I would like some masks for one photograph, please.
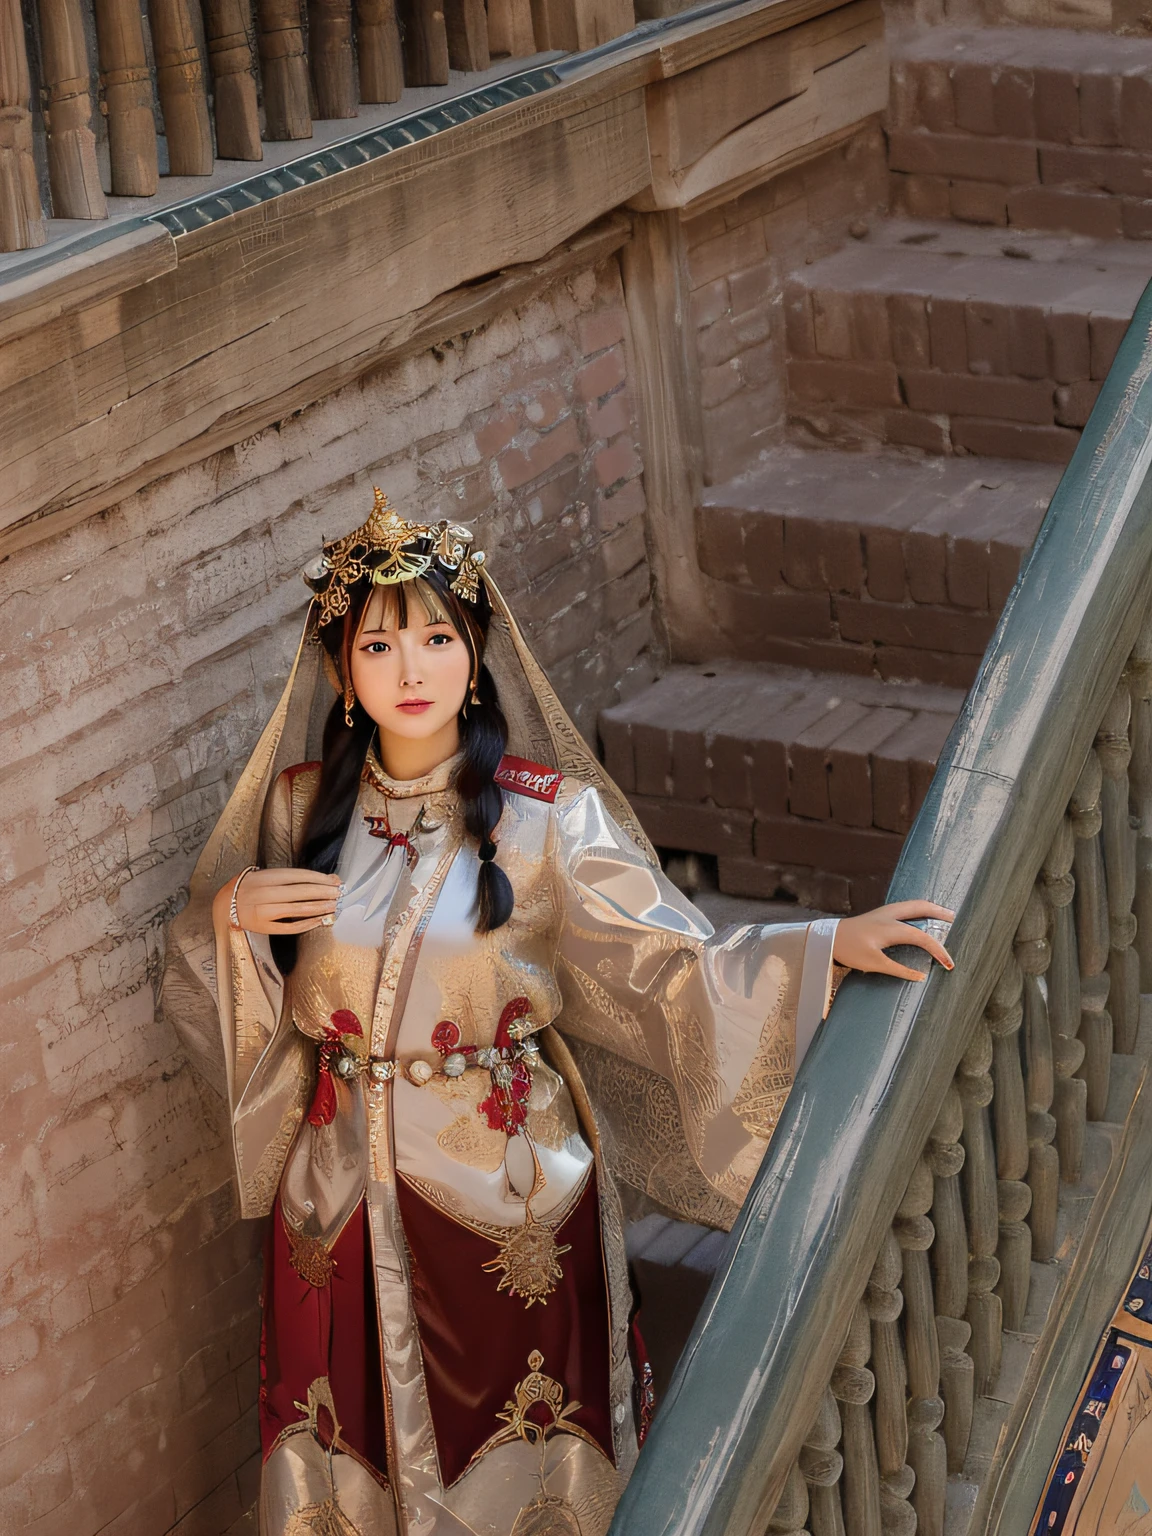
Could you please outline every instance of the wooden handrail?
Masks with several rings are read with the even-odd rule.
[[[948,944],[957,968],[914,985],[861,975],[846,981],[803,1066],[611,1529],[616,1536],[760,1536],[770,1518],[772,1531],[818,1530],[860,1532],[942,1528],[944,1470],[960,1470],[971,1424],[972,1394],[997,1372],[1002,1310],[1018,1322],[1031,1257],[1052,1251],[1057,1170],[1074,1179],[1086,1116],[1101,1112],[1113,1048],[1111,1015],[1102,1008],[1107,960],[1124,1044],[1134,1039],[1133,836],[1128,823],[1127,732],[1139,746],[1133,794],[1148,802],[1152,762],[1152,632],[1133,650],[1152,606],[1152,287],[1144,295],[1002,618],[904,849],[888,898],[928,897],[957,910]],[[1152,886],[1140,896],[1152,931]],[[932,1272],[912,1256],[933,1246]],[[1144,825],[1141,848],[1152,855],[1152,825]],[[1048,967],[1047,1004],[1034,979]],[[1131,1176],[1152,1190],[1135,1160]],[[1124,1250],[1127,1229],[1109,1247]]]

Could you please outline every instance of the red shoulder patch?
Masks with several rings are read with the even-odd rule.
[[[319,770],[322,766],[320,760],[293,765],[283,770],[283,775],[290,783],[299,775],[308,771]]]
[[[550,803],[554,802],[563,777],[562,773],[535,762],[511,755],[504,755],[494,775],[494,781],[509,791]]]

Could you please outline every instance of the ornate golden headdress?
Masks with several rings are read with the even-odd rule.
[[[379,488],[374,487],[374,506],[364,525],[340,539],[324,544],[322,554],[305,568],[302,576],[316,596],[318,606],[317,629],[349,611],[348,588],[367,576],[373,584],[388,585],[413,580],[427,573],[435,564],[448,579],[451,591],[468,604],[476,603],[484,552],[470,549],[475,535],[468,528],[442,520],[435,524],[410,523],[395,511]]]

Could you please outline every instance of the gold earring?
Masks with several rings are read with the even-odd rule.
[[[470,702],[474,705],[480,705],[482,702],[477,692],[478,678],[474,676],[471,682],[470,689]]]
[[[351,729],[354,723],[351,712],[355,701],[355,695],[351,683],[347,682],[344,687],[345,722],[348,728]]]

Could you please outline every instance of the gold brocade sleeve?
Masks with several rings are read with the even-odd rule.
[[[268,937],[231,929],[226,920],[215,924],[219,1008],[224,1036],[234,1146],[242,1215],[249,1217],[265,1214],[271,1209],[285,1155],[304,1109],[307,1042],[292,1029],[280,1029],[284,982],[273,961]],[[294,823],[300,820],[301,793],[312,786],[296,782],[304,776],[282,773],[269,791],[261,840],[261,867],[288,867],[293,861]]]
[[[610,1141],[620,1176],[681,1216],[729,1226],[766,1149],[794,1076],[798,1014],[805,1013],[804,1037],[810,1038],[825,1008],[832,938],[825,924],[751,925],[716,934],[708,921],[640,851],[610,817],[595,789],[567,782],[557,800],[555,855],[563,905],[556,966],[565,1005],[558,1026],[572,1040]]]

